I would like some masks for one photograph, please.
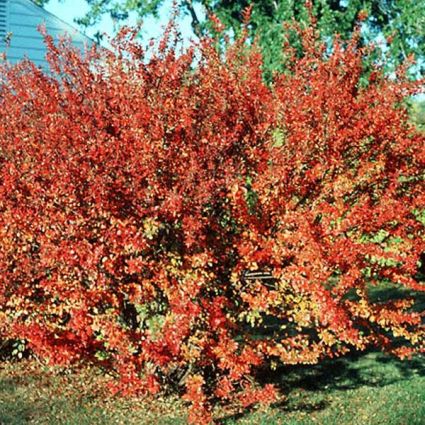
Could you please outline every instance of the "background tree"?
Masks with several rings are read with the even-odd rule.
[[[412,118],[414,123],[416,124],[418,128],[425,130],[425,101],[424,99],[412,102],[411,111]]]
[[[425,1],[401,0],[312,0],[313,8],[318,20],[318,27],[324,38],[330,40],[336,32],[346,39],[351,35],[359,14],[367,15],[362,33],[363,43],[374,41],[381,42],[389,54],[388,66],[391,68],[405,61],[410,54],[414,53],[419,60],[417,71],[422,73],[425,68],[424,58],[425,54]],[[243,19],[243,11],[247,6],[252,5],[251,27],[252,35],[258,35],[263,48],[266,71],[279,70],[284,66],[281,48],[285,34],[282,27],[282,22],[287,22],[293,19],[306,23],[308,18],[304,1],[284,0],[262,0],[258,1],[246,0],[179,0],[175,2],[182,12],[189,15],[194,33],[199,36],[211,30],[205,19],[206,15],[215,14],[232,33],[239,33]],[[125,22],[132,13],[139,17],[158,16],[160,9],[167,0],[86,0],[90,7],[89,12],[75,21],[84,28],[95,25],[103,15],[108,15],[117,22]],[[38,5],[45,5],[50,0],[35,0]],[[203,7],[205,13],[199,13]],[[391,39],[391,44],[386,42]]]

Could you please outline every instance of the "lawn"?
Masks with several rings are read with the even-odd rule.
[[[425,357],[419,357],[403,362],[378,352],[369,352],[322,363],[316,366],[288,367],[276,372],[275,380],[288,394],[287,400],[280,405],[242,414],[218,410],[217,416],[223,425],[244,424],[283,424],[288,425],[303,424],[350,425],[354,424],[411,425],[425,423]],[[137,399],[125,400],[108,397],[99,390],[97,384],[102,378],[96,370],[86,370],[76,373],[47,368],[35,362],[24,361],[17,363],[4,363],[0,372],[0,423],[21,425],[28,424],[79,424],[165,424],[186,424],[181,402],[169,399],[147,403]]]

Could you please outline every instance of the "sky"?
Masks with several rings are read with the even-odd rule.
[[[67,0],[63,1],[57,0],[50,0],[44,8],[61,19],[79,29],[84,30],[74,23],[75,18],[83,16],[88,11],[89,7],[85,0]],[[170,18],[172,10],[172,0],[165,0],[162,8],[160,12],[160,18],[156,19],[152,17],[145,19],[142,27],[141,36],[143,41],[147,43],[152,38],[157,38],[162,35],[162,31]],[[99,24],[92,28],[89,28],[86,32],[87,35],[93,37],[96,32],[105,33],[109,35],[114,35],[114,25],[111,19],[105,16]],[[191,28],[189,16],[182,16],[179,20],[179,27],[184,39],[188,40],[195,37]],[[137,20],[133,15],[127,23],[134,26],[137,22]]]

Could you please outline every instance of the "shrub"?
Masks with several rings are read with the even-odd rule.
[[[44,73],[27,60],[15,66],[1,64],[0,133],[0,315],[3,340],[24,340],[35,354],[53,364],[92,363],[103,366],[113,377],[111,388],[124,394],[176,391],[192,404],[190,420],[195,423],[209,423],[213,405],[222,401],[244,404],[273,401],[277,393],[273,385],[257,386],[252,379],[264,365],[310,363],[374,345],[402,357],[424,349],[420,315],[411,311],[412,299],[374,302],[369,290],[380,283],[422,292],[425,288],[415,277],[424,245],[424,137],[410,125],[403,99],[418,90],[419,84],[407,81],[401,69],[395,78],[385,78],[377,68],[365,82],[362,65],[365,50],[357,45],[357,33],[348,44],[335,43],[330,53],[312,29],[302,31],[304,56],[288,51],[290,68],[268,87],[262,80],[261,57],[255,46],[248,47],[243,37],[220,54],[208,38],[178,55],[169,31],[149,60],[129,29],[123,31],[114,44],[114,52],[92,49],[83,57],[64,39],[57,47],[46,34],[51,74]]]

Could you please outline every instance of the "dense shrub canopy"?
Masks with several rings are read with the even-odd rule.
[[[24,339],[35,354],[53,364],[98,363],[118,378],[110,384],[116,391],[156,393],[163,390],[181,391],[192,404],[192,422],[208,423],[210,409],[217,400],[229,400],[246,405],[275,398],[273,386],[256,387],[252,379],[259,367],[276,363],[314,363],[326,356],[336,356],[373,345],[403,357],[424,349],[420,315],[411,311],[412,300],[373,302],[369,289],[381,284],[421,291],[425,288],[415,277],[424,247],[424,190],[425,138],[410,125],[402,101],[420,86],[405,80],[402,71],[390,80],[376,70],[366,84],[361,84],[363,50],[357,46],[357,35],[347,44],[335,44],[331,54],[320,44],[314,29],[303,31],[304,57],[292,59],[292,67],[269,86],[263,84],[260,53],[240,40],[220,56],[210,39],[178,55],[167,36],[148,61],[128,30],[124,30],[115,44],[115,52],[90,50],[84,58],[65,41],[56,46],[46,34],[52,74],[47,75],[26,60],[16,66],[0,65],[0,325],[3,339]],[[268,279],[247,279],[247,271],[268,273]]]

